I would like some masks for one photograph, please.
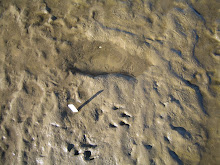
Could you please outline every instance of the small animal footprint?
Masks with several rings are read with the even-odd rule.
[[[117,128],[118,126],[118,125],[114,123],[110,123],[109,126],[109,127],[113,128]]]
[[[121,112],[121,117],[131,118],[130,117],[132,116],[128,114],[129,113],[124,112],[122,114]]]
[[[130,126],[130,124],[129,124],[124,121],[120,121],[120,123],[118,123],[122,126],[125,126],[129,128]]]
[[[127,112],[125,111],[121,113],[120,112],[119,118],[121,118],[123,119],[120,119],[119,124],[121,126],[123,126],[129,128],[130,126],[129,121],[128,123],[129,118],[133,117]],[[125,106],[120,105],[114,105],[112,108],[112,110],[116,111],[120,111],[125,108],[123,107]],[[109,127],[113,128],[117,128],[118,126],[117,124],[112,122],[112,123],[109,124]]]
[[[124,109],[126,107],[124,106],[119,104],[115,104],[112,108],[113,110],[117,110]]]
[[[91,157],[91,151],[87,150],[89,151],[85,151],[84,154],[84,158],[86,161],[93,160],[95,158]]]
[[[67,148],[68,151],[71,152],[71,150],[74,150],[74,154],[75,156],[81,154],[78,152],[80,151],[76,149],[74,144],[68,143]]]
[[[130,125],[128,121],[129,119],[129,118],[133,117],[129,114],[127,113],[129,112],[122,112],[120,116],[123,118],[119,123],[121,126],[124,126],[128,128],[130,127]]]
[[[92,150],[96,148],[97,146],[98,145],[88,143],[85,134],[84,137],[83,142],[80,142],[80,145],[77,147],[73,144],[69,143],[67,143],[67,149],[70,153],[73,149],[74,153],[74,155],[77,156],[83,154],[83,158],[87,161],[94,160],[95,158],[96,157],[92,157]],[[79,151],[77,148],[80,148]]]

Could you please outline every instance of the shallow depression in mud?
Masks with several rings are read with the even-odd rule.
[[[131,54],[124,49],[116,45],[109,42],[102,42],[96,41],[92,42],[86,41],[82,41],[84,42],[79,42],[70,46],[74,49],[72,49],[72,53],[69,55],[63,57],[65,61],[67,69],[73,72],[79,72],[95,76],[105,74],[113,73],[117,73],[132,76],[137,76],[143,73],[151,64],[147,58],[143,55],[139,56],[135,54]]]

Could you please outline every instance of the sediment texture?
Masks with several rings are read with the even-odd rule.
[[[219,143],[220,75],[220,39],[219,2],[215,1],[177,0],[145,0],[124,1],[120,0],[32,0],[2,0],[0,4],[0,113],[0,164],[110,164],[150,164],[154,165],[183,164],[219,164]],[[70,102],[80,110],[75,115],[66,107]]]

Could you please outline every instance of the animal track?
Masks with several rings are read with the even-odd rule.
[[[129,122],[127,120],[132,117],[130,114],[124,111],[125,112],[121,112],[119,116],[121,118],[118,124],[121,126],[123,126],[129,128],[130,126]],[[114,105],[112,108],[112,110],[116,111],[120,111],[120,110],[124,109],[124,106],[120,105]],[[111,123],[110,122],[109,127],[113,128],[117,128],[119,126],[115,123]]]
[[[88,161],[88,160],[92,160],[95,159],[91,157],[91,151],[85,151],[84,154],[84,159]]]
[[[117,128],[117,125],[115,124],[110,123],[109,126],[113,128]]]
[[[79,155],[79,151],[77,150],[75,150],[74,155]]]
[[[112,108],[113,110],[124,109],[125,107],[124,106],[119,104],[115,104]]]
[[[124,121],[121,121],[119,124],[122,126],[127,126],[129,129],[130,125]]]
[[[69,152],[73,151],[75,156],[83,155],[84,160],[87,161],[94,160],[95,157],[92,157],[92,152],[91,150],[96,148],[97,146],[98,145],[91,144],[87,142],[87,139],[85,135],[84,134],[83,142],[80,142],[79,148],[78,146],[77,148],[74,144],[70,143],[67,143],[67,149]]]
[[[147,150],[151,150],[152,148],[152,146],[147,144],[144,144],[144,145]]]
[[[130,118],[131,116],[130,115],[123,112],[122,114],[121,112],[121,117],[123,117]]]
[[[96,148],[97,146],[98,145],[94,145],[87,143],[83,143],[82,142],[81,147],[86,148]]]
[[[74,144],[68,144],[67,150],[70,152],[74,147]]]

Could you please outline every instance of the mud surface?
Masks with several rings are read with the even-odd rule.
[[[136,0],[132,1],[114,0],[31,0],[1,0],[0,5],[0,139],[0,164],[58,164],[105,164],[109,165],[120,164],[147,164],[158,165],[207,164],[214,165],[220,163],[220,137],[219,133],[220,101],[220,19],[219,15],[220,3],[216,0],[175,0]],[[76,106],[80,112],[75,114],[66,106],[71,103]]]

